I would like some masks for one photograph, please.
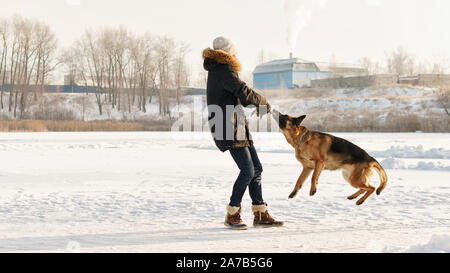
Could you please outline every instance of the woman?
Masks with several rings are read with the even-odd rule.
[[[213,43],[213,49],[208,48],[203,51],[204,67],[208,72],[207,91],[207,101],[209,112],[209,124],[216,145],[222,152],[229,151],[240,170],[239,176],[235,181],[224,225],[233,229],[247,229],[246,225],[241,219],[241,201],[248,185],[252,202],[252,210],[254,214],[254,226],[274,227],[283,225],[283,222],[277,221],[268,213],[267,206],[262,197],[261,179],[262,167],[252,141],[247,122],[242,107],[246,107],[251,105],[256,106],[259,114],[259,107],[264,108],[270,113],[270,106],[266,99],[249,88],[244,82],[239,79],[238,73],[242,68],[236,57],[237,49],[230,39],[223,37],[217,37]]]

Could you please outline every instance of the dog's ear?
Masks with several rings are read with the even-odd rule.
[[[294,124],[298,126],[301,124],[306,117],[306,115],[302,115],[304,116],[301,116],[297,118],[294,119]]]

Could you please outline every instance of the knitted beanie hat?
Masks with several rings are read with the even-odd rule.
[[[237,53],[237,49],[234,43],[228,38],[221,36],[214,39],[213,44],[214,50],[222,50],[232,55],[236,55]]]

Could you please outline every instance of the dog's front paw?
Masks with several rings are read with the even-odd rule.
[[[314,196],[316,192],[316,189],[311,189],[310,192],[310,196]]]
[[[289,195],[289,199],[290,199],[294,198],[297,194],[298,191],[294,191]]]

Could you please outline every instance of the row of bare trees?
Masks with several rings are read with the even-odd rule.
[[[189,85],[190,75],[186,59],[189,52],[189,45],[167,36],[155,36],[148,33],[137,35],[124,27],[104,28],[93,30],[86,30],[82,36],[68,48],[59,51],[57,44],[57,39],[51,28],[44,22],[15,15],[7,19],[0,19],[0,110],[7,108],[14,118],[22,119],[29,106],[36,101],[52,79],[52,72],[61,68],[67,76],[73,88],[77,85],[85,86],[86,94],[96,88],[94,92],[100,115],[104,113],[104,104],[123,112],[130,112],[134,109],[145,112],[153,97],[157,97],[160,114],[164,116],[170,115],[170,102],[180,104],[184,87]]]
[[[56,60],[57,40],[53,32],[47,24],[36,20],[27,19],[17,15],[9,19],[0,19],[0,108],[3,109],[8,105],[8,111],[13,113],[14,117],[21,118],[31,100],[37,100],[37,92],[42,92],[44,87],[50,77],[50,73],[55,69],[57,64]],[[6,103],[4,100],[6,88],[9,88],[9,96]]]
[[[419,60],[411,53],[407,51],[402,47],[401,47],[389,52],[385,52],[385,56],[384,65],[377,61],[367,57],[361,58],[358,63],[363,67],[368,69],[369,74],[379,74],[384,73],[410,76],[420,74],[447,74],[450,68],[450,60],[444,57],[439,60],[433,62],[428,60]]]
[[[148,34],[136,35],[123,27],[105,28],[93,30],[87,30],[70,48],[66,49],[62,55],[62,60],[72,83],[76,82],[85,86],[87,91],[89,86],[94,86],[96,90],[95,94],[99,112],[103,114],[103,105],[107,103],[119,111],[130,112],[135,108],[146,113],[146,104],[152,102],[152,97],[157,95],[159,104],[159,111],[162,116],[170,116],[169,97],[174,97],[176,104],[180,103],[182,87],[189,85],[190,75],[187,65],[186,59],[189,48],[187,44],[176,41],[172,38],[165,36],[155,36]]]

